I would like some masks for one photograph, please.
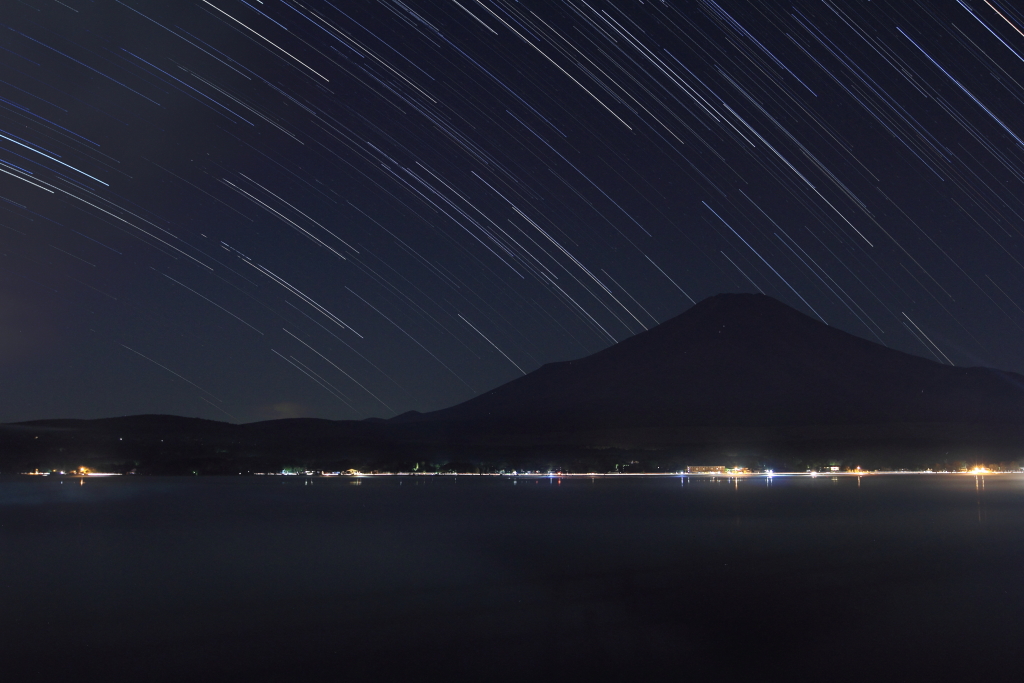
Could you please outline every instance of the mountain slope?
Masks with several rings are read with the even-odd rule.
[[[712,425],[759,426],[816,425],[856,425],[935,422],[1015,425],[1024,422],[1024,376],[985,368],[955,368],[897,351],[832,328],[764,295],[724,294],[706,299],[683,314],[594,355],[579,360],[545,365],[536,371],[464,403],[432,413],[400,416],[393,423],[436,422],[494,427],[505,425],[525,429],[646,428]]]

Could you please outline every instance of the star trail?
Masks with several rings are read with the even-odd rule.
[[[590,354],[677,315],[706,296],[725,291],[763,292],[847,332],[945,364],[1024,368],[1024,11],[1007,1],[795,2],[535,0],[333,0],[17,0],[0,15],[0,421],[170,412],[240,422],[296,415],[355,420],[446,407],[550,363]]]

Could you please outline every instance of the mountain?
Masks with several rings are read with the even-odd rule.
[[[768,296],[751,294],[721,294],[704,300],[681,315],[593,355],[578,360],[548,364],[527,375],[456,406],[426,414],[406,414],[391,421],[398,423],[448,423],[454,431],[542,433],[644,432],[675,433],[697,429],[754,431],[826,425],[849,431],[858,427],[930,423],[1015,426],[1024,424],[1024,376],[987,368],[953,367],[891,349],[828,326]]]
[[[722,294],[704,300],[681,315],[593,355],[577,360],[550,364],[466,402],[433,413],[407,413],[390,420],[340,421],[318,420],[280,420],[239,425],[170,416],[139,416],[90,421],[52,420],[0,427],[0,445],[4,452],[106,452],[110,458],[177,460],[203,470],[220,461],[227,470],[275,467],[290,457],[315,462],[401,463],[414,459],[507,460],[539,453],[573,453],[578,462],[603,451],[671,454],[685,459],[740,452],[776,457],[808,452],[883,453],[897,460],[943,452],[998,451],[1004,455],[1024,446],[1024,376],[992,369],[953,367],[891,349],[838,330],[764,295]]]

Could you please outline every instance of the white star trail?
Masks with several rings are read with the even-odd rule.
[[[801,0],[785,5],[734,0],[616,3],[606,0],[378,0],[345,4],[323,0],[78,1],[23,0],[5,7],[0,34],[0,323],[21,341],[17,353],[0,343],[0,368],[24,400],[24,419],[37,417],[48,399],[33,388],[29,368],[50,349],[81,349],[82,358],[53,350],[55,368],[99,396],[112,378],[132,378],[134,370],[118,349],[123,339],[225,399],[181,398],[165,412],[256,420],[280,403],[317,417],[354,418],[439,409],[555,361],[590,353],[672,318],[709,295],[738,290],[773,296],[851,333],[945,363],[1024,369],[1024,11],[1003,0],[953,0],[853,3]],[[112,415],[146,402],[143,388],[133,388],[103,404]]]

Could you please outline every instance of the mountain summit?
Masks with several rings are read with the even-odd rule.
[[[985,368],[957,368],[900,352],[833,328],[767,296],[752,294],[720,294],[702,301],[684,313],[596,354],[577,360],[551,364],[464,403],[431,413],[400,416],[395,422],[442,422],[505,431],[673,428],[706,426],[769,427],[804,425],[870,425],[904,423],[1021,424],[1024,420],[1024,376]]]

